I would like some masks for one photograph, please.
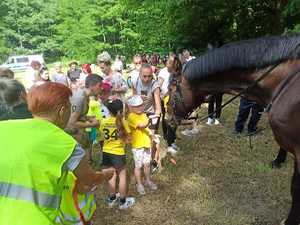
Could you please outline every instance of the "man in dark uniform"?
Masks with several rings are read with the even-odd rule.
[[[257,124],[259,121],[261,117],[261,115],[263,111],[263,107],[259,105],[255,102],[247,99],[241,96],[239,110],[236,122],[235,123],[235,133],[239,134],[243,131],[244,127],[245,124],[251,111],[251,115],[248,124],[247,128],[248,130],[248,134],[255,134],[257,131]]]

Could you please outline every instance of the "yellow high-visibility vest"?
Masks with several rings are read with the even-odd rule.
[[[65,176],[62,173],[62,168],[65,161],[69,158],[73,151],[76,144],[75,140],[61,129],[48,121],[39,119],[26,119],[24,120],[12,120],[0,122],[0,149],[1,153],[0,162],[0,225],[48,225],[57,224],[56,219],[59,214],[59,209]]]
[[[91,193],[80,194],[75,191],[76,179],[75,175],[71,172],[68,172],[67,177],[65,184],[63,188],[62,199],[60,206],[60,214],[57,218],[56,221],[61,224],[68,225],[83,225],[91,220],[95,212],[96,208],[96,204],[94,199],[94,195]]]

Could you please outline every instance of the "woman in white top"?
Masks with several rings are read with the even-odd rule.
[[[60,62],[56,62],[54,65],[55,72],[53,73],[51,77],[51,81],[63,84],[68,87],[70,87],[70,83],[68,77],[63,73],[62,68],[62,63]]]

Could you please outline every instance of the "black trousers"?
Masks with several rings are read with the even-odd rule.
[[[221,110],[222,100],[223,94],[215,94],[211,96],[209,101],[208,110],[208,115],[210,115],[209,118],[214,119],[212,118],[216,118],[219,119],[221,115],[221,112],[222,108]],[[214,112],[215,109],[216,111],[215,113],[211,115],[210,114]]]
[[[250,113],[251,111],[251,115],[248,124],[248,132],[255,132],[257,129],[257,124],[261,117],[261,114],[263,110],[263,107],[258,105],[258,104],[245,98],[241,97],[240,102],[239,110],[236,122],[235,123],[235,130],[238,132],[242,132],[242,131]]]
[[[176,133],[177,127],[171,126],[165,118],[166,110],[165,110],[163,102],[162,103],[162,124],[163,136],[166,141],[168,145],[169,146],[171,146],[174,142],[175,144],[176,137]]]

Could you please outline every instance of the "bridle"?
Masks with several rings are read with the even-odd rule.
[[[230,99],[228,101],[221,105],[221,107],[215,110],[211,113],[206,116],[201,118],[200,121],[204,121],[205,120],[215,113],[217,112],[215,111],[222,109],[237,98],[247,93],[255,87],[256,87],[258,83],[268,76],[281,62],[277,62],[277,63],[273,65],[259,77],[251,84],[245,89],[241,91],[235,95]],[[174,112],[175,121],[180,124],[180,121],[183,119],[189,119],[190,112],[185,117],[181,117],[179,121],[178,122],[178,118],[176,118],[176,106],[179,102],[186,110],[186,106],[184,102],[184,98],[182,94],[182,89],[181,91],[180,83],[177,78],[176,83],[176,90],[174,94],[174,98],[172,104],[172,105]],[[194,119],[198,119],[196,118],[191,118]]]

